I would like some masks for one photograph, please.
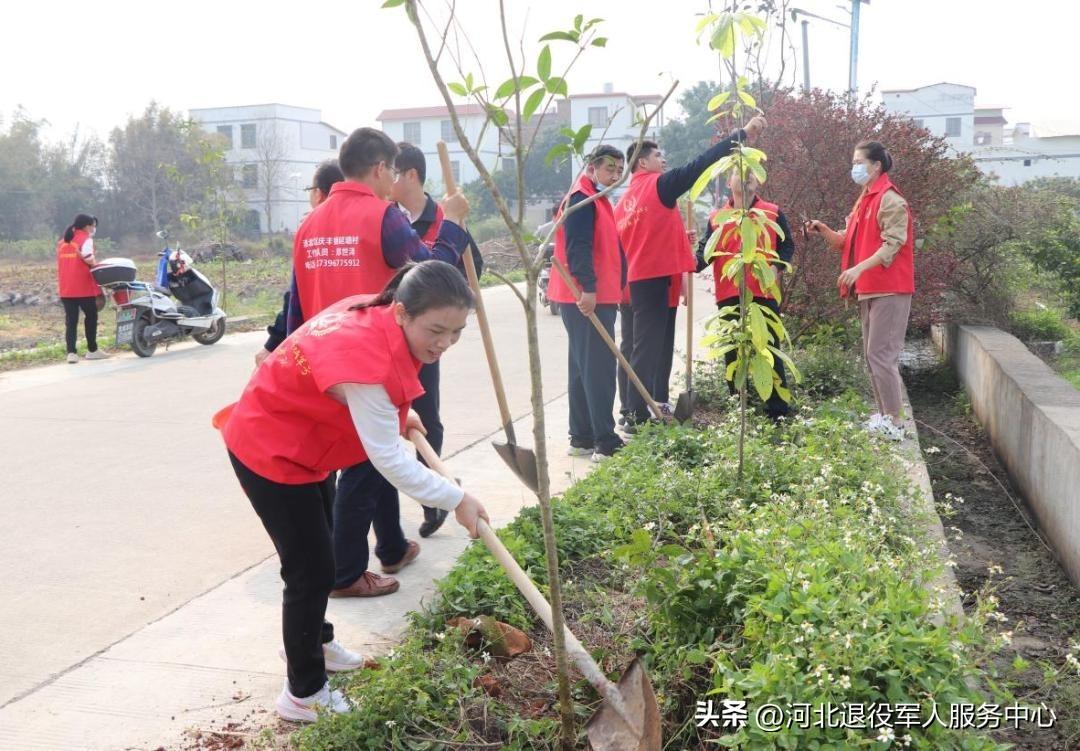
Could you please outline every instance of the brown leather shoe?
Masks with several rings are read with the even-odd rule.
[[[397,579],[381,576],[367,571],[347,587],[332,590],[328,596],[336,598],[351,597],[376,597],[391,594],[397,591],[400,585]]]
[[[416,559],[420,552],[420,547],[418,543],[411,540],[407,540],[407,549],[401,560],[397,563],[392,565],[382,564],[381,567],[384,572],[389,574],[396,573]]]

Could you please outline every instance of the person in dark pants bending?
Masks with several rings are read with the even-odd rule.
[[[783,267],[779,262],[790,263],[794,254],[794,244],[788,220],[777,205],[765,201],[757,195],[758,183],[752,175],[745,183],[751,197],[748,208],[760,209],[781,228],[782,240],[772,228],[767,229],[764,246],[775,254],[774,268],[779,276]],[[724,277],[722,268],[732,256],[740,251],[741,241],[737,233],[733,233],[724,240],[723,234],[711,262],[713,270],[717,308],[721,311],[728,310],[724,317],[738,317],[737,309],[739,305],[739,290],[735,281]],[[779,305],[771,294],[763,290],[754,276],[747,271],[746,282],[754,301],[780,315]],[[731,195],[723,209],[744,209],[743,185],[737,169],[729,176],[728,185]],[[775,420],[789,414],[789,405],[775,389],[765,405],[766,414]],[[709,216],[709,234],[702,238],[697,251],[697,271],[702,271],[710,265],[704,257],[705,247],[712,232],[717,230],[716,216],[721,209],[717,209]],[[782,359],[774,357],[774,370],[779,386],[787,388],[786,373]],[[725,354],[725,361],[728,365],[736,360],[736,353],[732,351]],[[779,347],[775,333],[769,328],[770,344]],[[731,394],[735,392],[733,381],[729,380],[728,385]],[[726,232],[734,222],[729,222],[720,229]]]
[[[557,302],[568,337],[570,456],[590,455],[597,463],[622,448],[623,442],[616,433],[613,412],[616,387],[616,358],[586,316],[594,313],[613,338],[617,308],[622,295],[625,261],[619,242],[612,207],[604,196],[569,213],[563,226],[557,231],[554,256],[567,267],[581,293],[580,301],[558,273],[553,274],[549,283],[548,298]],[[587,168],[568,198],[568,209],[576,206],[617,181],[623,170],[622,152],[610,146],[600,146],[590,155]]]
[[[759,116],[685,165],[666,172],[667,161],[655,141],[646,141],[629,147],[627,162],[632,174],[629,187],[614,211],[621,243],[626,254],[634,333],[632,366],[654,399],[665,390],[660,384],[670,354],[664,351],[674,344],[674,319],[671,302],[679,300],[681,274],[695,270],[696,262],[677,202],[707,168],[731,152],[736,143],[755,138],[766,126],[765,119]],[[631,433],[634,425],[650,418],[646,402],[635,390],[628,393],[629,425],[623,426]]]

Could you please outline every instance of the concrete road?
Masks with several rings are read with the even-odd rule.
[[[276,654],[280,643],[280,585],[273,549],[231,472],[221,440],[208,422],[213,411],[238,397],[252,369],[252,356],[264,340],[261,334],[238,334],[209,347],[182,343],[145,360],[126,353],[105,361],[52,366],[0,375],[0,571],[0,749],[103,749],[176,747],[187,729],[268,705],[281,687],[284,668]],[[477,326],[472,321],[460,343],[443,358],[442,413],[447,430],[444,451],[451,467],[488,506],[496,525],[507,523],[531,498],[488,445],[500,424]],[[420,559],[400,574],[401,592],[376,600],[331,600],[331,617],[343,642],[374,654],[388,649],[404,627],[404,613],[417,607],[468,542],[464,532],[453,521],[424,543]],[[590,467],[587,461],[566,459],[566,342],[561,320],[544,312],[540,321],[547,427],[554,490],[562,490]],[[494,288],[484,293],[510,403],[522,445],[532,446],[523,311],[508,288]],[[404,502],[405,532],[413,538],[421,517],[417,504]],[[701,286],[694,318],[703,319],[711,309]]]

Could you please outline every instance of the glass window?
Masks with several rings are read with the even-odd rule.
[[[241,124],[241,148],[248,149],[252,149],[256,147],[256,124]]]
[[[337,134],[331,134],[329,137],[329,148],[332,150],[337,150],[338,146]]]
[[[959,137],[961,134],[961,118],[957,117],[946,118],[946,137]]]
[[[608,126],[608,111],[606,107],[588,107],[588,123],[593,126],[594,133],[598,130],[602,130]]]
[[[407,122],[403,124],[403,141],[419,146],[421,143],[421,122]]]
[[[230,125],[219,125],[216,129],[218,135],[224,139],[225,144],[224,148],[230,151],[233,147],[233,127]]]
[[[440,135],[442,141],[449,143],[454,140],[454,133],[451,120],[442,120],[440,123],[441,137]]]
[[[242,187],[246,189],[254,189],[258,187],[258,164],[244,164],[242,172]]]

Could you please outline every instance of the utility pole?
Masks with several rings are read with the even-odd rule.
[[[808,29],[809,21],[804,18],[801,22],[802,52],[803,58],[803,82],[804,92],[809,93],[811,87],[810,80],[809,48],[808,41]],[[792,16],[796,15],[793,11]]]
[[[862,2],[869,3],[869,0],[851,0],[851,9],[850,42],[849,77],[849,93],[853,94],[857,93],[858,48],[860,17],[860,10]]]

